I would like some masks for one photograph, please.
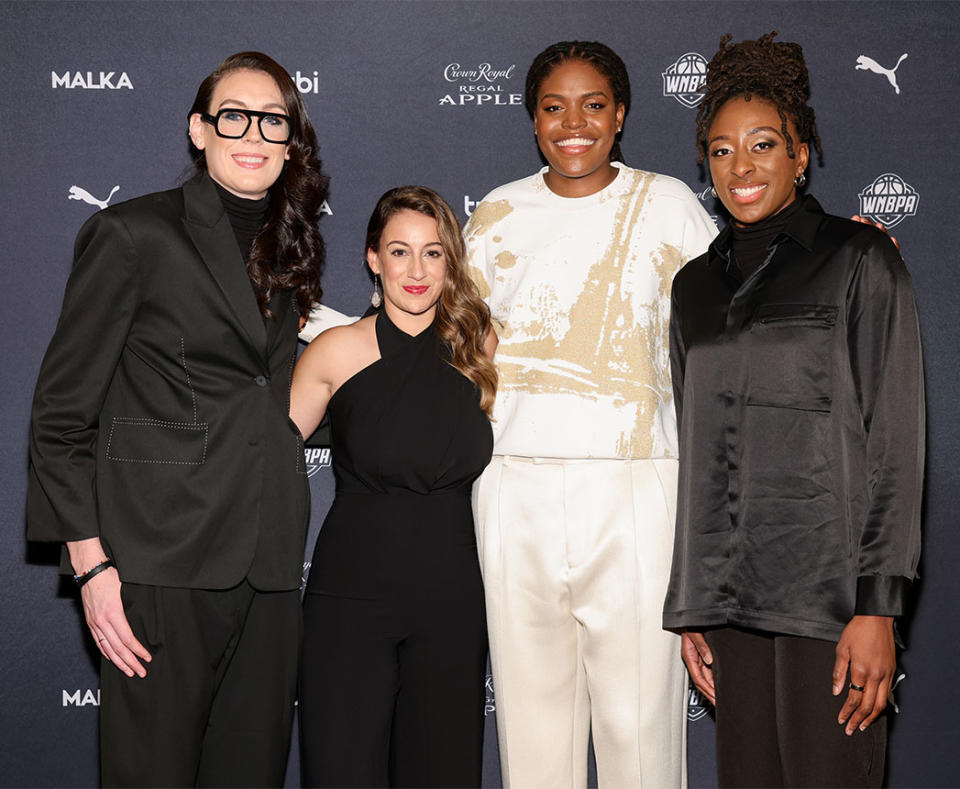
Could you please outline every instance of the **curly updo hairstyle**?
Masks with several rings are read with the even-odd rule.
[[[532,119],[535,115],[539,91],[543,82],[555,68],[568,61],[582,61],[590,64],[600,72],[610,83],[615,104],[624,104],[624,117],[629,112],[631,93],[630,81],[626,67],[621,58],[611,49],[602,43],[586,41],[563,41],[551,45],[536,56],[527,73],[525,85],[525,106]],[[610,160],[624,162],[619,142],[615,141],[610,154]]]
[[[732,37],[729,33],[721,38],[718,50],[708,64],[704,96],[697,115],[697,136],[698,162],[703,163],[706,154],[708,130],[718,110],[729,100],[741,96],[748,101],[755,95],[771,102],[776,108],[781,119],[781,131],[785,138],[788,156],[795,158],[794,142],[787,129],[787,118],[793,119],[799,136],[799,142],[812,143],[822,162],[822,148],[815,121],[815,113],[808,103],[810,93],[808,72],[804,60],[801,45],[789,42],[773,42],[779,31],[774,31],[757,39],[731,44]]]
[[[318,225],[328,186],[328,178],[323,174],[316,135],[299,92],[286,70],[270,57],[260,52],[246,51],[229,56],[201,83],[188,115],[209,112],[213,93],[220,80],[230,73],[243,70],[263,72],[272,78],[282,94],[286,114],[290,116],[292,134],[288,146],[289,156],[277,180],[269,190],[269,202],[266,222],[255,239],[246,265],[249,277],[257,293],[261,313],[267,317],[273,317],[267,305],[278,290],[296,289],[296,306],[301,317],[307,317],[313,305],[319,303],[322,295],[320,279],[326,249]],[[194,165],[199,172],[208,169],[204,152],[195,148]]]

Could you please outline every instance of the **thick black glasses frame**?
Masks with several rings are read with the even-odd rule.
[[[258,130],[262,139],[266,142],[277,144],[287,144],[292,137],[291,118],[286,114],[276,112],[256,111],[246,109],[226,107],[219,110],[216,115],[201,113],[202,120],[213,125],[217,136],[228,139],[241,139],[248,131],[255,116],[257,118]],[[235,135],[229,135],[221,132],[219,128],[219,120],[222,115],[230,112],[244,114],[247,118],[247,123],[242,132]],[[262,124],[264,117],[275,117],[285,119],[288,124],[288,136],[283,140],[273,140],[264,135]]]

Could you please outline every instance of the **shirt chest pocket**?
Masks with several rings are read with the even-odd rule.
[[[769,304],[758,307],[748,333],[750,372],[747,397],[747,405],[769,406],[809,411],[830,412],[832,405],[832,368],[831,351],[834,341],[838,310],[837,306],[810,304]]]

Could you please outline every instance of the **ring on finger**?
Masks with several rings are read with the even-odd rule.
[[[861,692],[865,690],[864,686],[860,685],[850,682],[848,686],[850,690]]]

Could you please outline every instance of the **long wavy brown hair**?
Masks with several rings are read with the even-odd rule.
[[[316,135],[299,92],[286,70],[270,57],[260,52],[246,51],[229,56],[201,83],[188,116],[209,111],[213,93],[219,81],[228,74],[240,70],[260,71],[271,77],[281,92],[286,112],[290,116],[292,133],[288,148],[289,156],[276,182],[270,188],[267,220],[254,241],[247,263],[248,274],[257,292],[261,312],[268,317],[273,317],[267,305],[277,290],[296,288],[297,309],[302,318],[308,316],[313,305],[320,302],[322,293],[320,278],[326,249],[318,227],[323,203],[327,196],[328,179],[322,172]],[[194,165],[199,172],[208,169],[204,152],[195,148]]]
[[[492,360],[484,353],[484,343],[492,327],[489,309],[480,296],[476,285],[467,273],[465,263],[466,253],[460,225],[454,212],[438,193],[424,186],[402,186],[387,191],[379,200],[369,220],[366,239],[366,249],[378,251],[383,231],[390,218],[401,211],[411,210],[436,220],[439,239],[446,259],[445,281],[438,305],[435,327],[438,338],[449,349],[451,365],[476,385],[479,392],[481,409],[490,417],[497,387],[497,373]]]

